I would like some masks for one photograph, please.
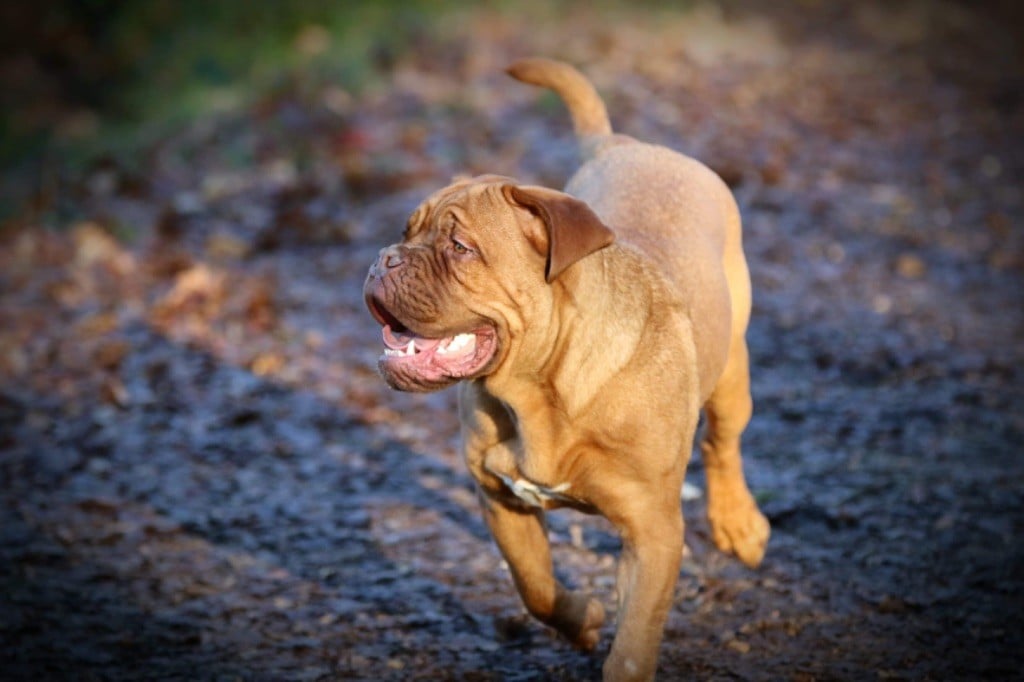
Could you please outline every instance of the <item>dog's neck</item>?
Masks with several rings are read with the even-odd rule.
[[[548,376],[567,413],[573,417],[599,395],[603,387],[639,353],[645,341],[643,336],[647,320],[654,313],[650,305],[655,296],[632,296],[627,294],[652,286],[651,277],[635,259],[633,252],[620,245],[613,245],[580,261],[565,280],[561,294],[565,304],[556,307],[559,314],[557,338],[553,340],[552,357],[556,353],[564,357],[554,365],[558,371],[543,371],[540,376]]]
[[[523,440],[530,441],[530,432],[557,434],[564,430],[560,426],[577,422],[621,371],[633,362],[642,362],[652,348],[672,343],[671,334],[662,332],[665,325],[649,324],[650,317],[670,315],[674,304],[662,277],[644,267],[640,257],[632,247],[614,244],[574,264],[553,283],[549,320],[542,319],[546,311],[539,311],[532,328],[525,330],[517,356],[509,359],[503,368],[484,380],[487,391],[507,405],[516,416]],[[646,295],[629,295],[646,289]]]

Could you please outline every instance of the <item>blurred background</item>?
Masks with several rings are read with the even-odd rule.
[[[460,460],[452,391],[416,397],[389,392],[375,372],[381,333],[361,303],[361,282],[378,249],[396,240],[416,203],[458,174],[494,172],[560,188],[578,163],[568,118],[558,98],[510,80],[501,70],[515,58],[538,53],[576,63],[604,96],[616,130],[692,154],[723,176],[740,202],[756,298],[750,331],[755,417],[744,438],[747,477],[774,530],[765,565],[752,572],[712,548],[701,498],[684,502],[687,547],[659,669],[661,679],[1010,679],[1019,675],[1024,586],[1022,326],[1024,167],[1020,9],[1012,2],[492,2],[145,2],[83,0],[0,5],[0,636],[3,679],[595,679],[613,630],[610,622],[597,656],[576,653],[523,613],[504,564],[478,518],[472,486]],[[615,533],[605,521],[558,512],[550,527],[559,573],[568,584],[594,592],[614,616]],[[704,487],[699,452],[689,480]]]

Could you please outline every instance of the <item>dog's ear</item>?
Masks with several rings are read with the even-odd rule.
[[[615,237],[613,231],[603,223],[586,203],[565,193],[543,187],[510,185],[503,186],[503,193],[510,202],[527,209],[539,218],[546,228],[546,234],[532,236],[531,241],[540,252],[547,255],[546,281],[552,282],[567,268],[577,261],[611,244]]]

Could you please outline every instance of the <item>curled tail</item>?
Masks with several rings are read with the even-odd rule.
[[[551,89],[557,93],[565,103],[569,111],[576,135],[585,151],[592,143],[594,138],[611,135],[612,131],[606,108],[598,93],[589,80],[573,67],[566,63],[544,58],[533,57],[517,61],[506,69],[507,73],[519,81]]]

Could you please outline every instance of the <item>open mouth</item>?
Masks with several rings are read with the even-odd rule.
[[[439,389],[461,380],[475,376],[484,370],[494,355],[497,346],[494,328],[487,326],[438,338],[433,338],[417,335],[403,324],[374,297],[367,301],[371,314],[382,324],[382,337],[384,349],[378,361],[378,366],[388,383],[397,389],[408,391],[427,391]]]

